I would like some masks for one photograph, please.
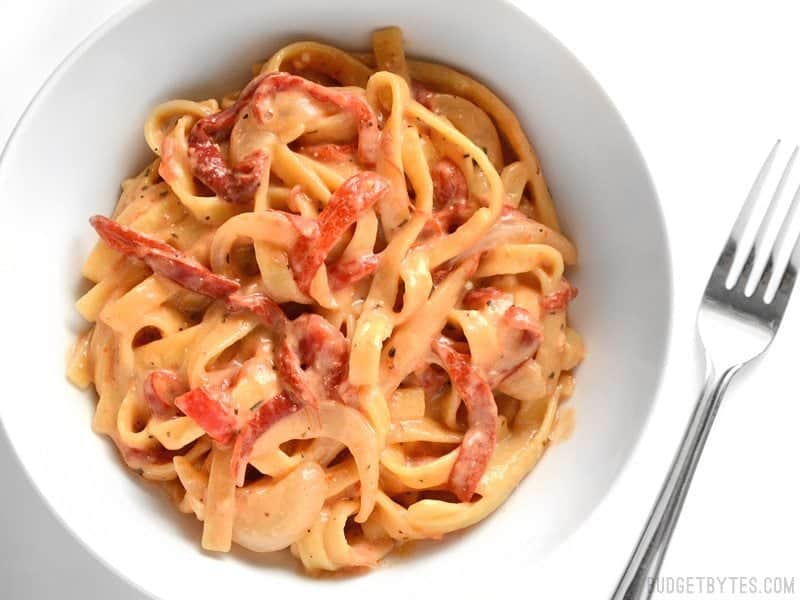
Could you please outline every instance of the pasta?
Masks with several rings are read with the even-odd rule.
[[[253,79],[238,92],[205,101],[172,100],[156,107],[145,124],[145,139],[156,157],[141,173],[125,181],[113,217],[94,216],[90,222],[101,238],[82,267],[92,286],[76,305],[91,327],[77,341],[68,366],[68,378],[83,389],[93,384],[99,397],[92,428],[114,440],[126,465],[163,487],[179,508],[203,522],[202,548],[226,553],[234,542],[257,553],[289,549],[310,572],[374,566],[394,547],[410,540],[437,538],[481,521],[504,501],[547,449],[572,426],[573,410],[560,408],[574,389],[573,371],[585,353],[580,336],[567,324],[567,306],[576,293],[563,272],[578,260],[574,245],[562,235],[538,159],[512,111],[485,86],[445,66],[406,59],[400,30],[390,28],[374,32],[372,54],[355,54],[311,41],[290,44],[256,67]]]

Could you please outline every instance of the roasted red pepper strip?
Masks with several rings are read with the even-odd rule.
[[[184,254],[168,244],[140,233],[103,216],[98,215],[91,218],[90,222],[104,242],[113,249],[127,256],[140,259],[156,273],[163,276],[188,289],[213,298],[224,298],[239,289],[239,284],[232,280],[213,273],[194,259]]]
[[[478,206],[469,202],[464,196],[453,200],[440,209],[433,212],[430,218],[426,223],[421,233],[422,238],[432,235],[440,235],[451,232],[468,220],[474,213]]]
[[[176,410],[174,402],[177,397],[185,393],[189,389],[173,370],[158,370],[149,372],[143,383],[143,396],[154,415],[164,418],[174,417]]]
[[[430,110],[432,109],[432,103],[435,96],[434,92],[430,90],[422,84],[416,81],[412,81],[411,90],[414,100],[415,100]]]
[[[290,251],[290,263],[298,286],[303,293],[308,293],[313,279],[319,269],[324,263],[325,258],[339,239],[358,218],[365,211],[375,204],[389,189],[390,181],[375,172],[363,171],[346,180],[332,195],[328,204],[317,219],[318,231],[316,235],[302,236]]]
[[[318,398],[312,391],[307,383],[305,373],[301,367],[301,362],[293,343],[287,337],[277,347],[275,359],[275,368],[285,391],[291,400],[302,406],[318,407]]]
[[[257,292],[256,293],[244,294],[240,293],[232,294],[228,299],[228,308],[233,311],[248,310],[258,317],[267,327],[281,335],[285,335],[288,322],[287,318],[280,306],[265,294]]]
[[[232,466],[237,485],[243,485],[247,462],[257,439],[275,422],[305,406],[317,406],[320,400],[347,402],[351,396],[347,382],[348,352],[347,343],[342,334],[323,318],[315,314],[305,314],[288,325],[289,330],[278,345],[275,367],[285,391],[262,405],[238,435],[233,451]],[[250,307],[274,321],[273,308],[258,308],[255,302],[249,302]],[[249,304],[245,302],[237,305],[242,306]],[[303,364],[307,365],[306,369],[301,368]]]
[[[174,457],[180,455],[182,451],[174,451],[168,450],[159,445],[154,447],[143,450],[124,445],[119,439],[113,438],[127,466],[135,470],[140,470],[149,466],[168,464],[172,463]]]
[[[515,329],[533,334],[531,335],[540,340],[543,335],[541,326],[529,311],[519,306],[513,305],[507,309],[503,316],[502,321],[503,324]]]
[[[468,194],[467,181],[462,171],[453,161],[448,158],[443,158],[435,163],[431,169],[431,175],[433,187],[433,197],[435,206],[442,207],[447,205],[454,200],[467,198]]]
[[[247,295],[237,294],[230,296],[228,304],[232,310],[248,310],[258,317],[261,322],[276,333],[278,340],[275,356],[275,368],[284,389],[289,398],[295,403],[302,406],[317,406],[318,400],[308,387],[298,354],[297,341],[290,329],[291,323],[278,305],[271,298],[261,293],[255,293]]]
[[[541,298],[540,303],[542,310],[548,312],[556,312],[564,310],[570,301],[576,297],[578,293],[578,289],[572,286],[566,279],[562,279],[559,290]]]
[[[261,181],[268,162],[268,154],[261,150],[255,151],[233,166],[228,166],[223,157],[219,144],[215,139],[218,135],[214,128],[220,126],[216,121],[208,121],[221,113],[199,120],[192,129],[188,139],[188,155],[193,175],[225,201],[236,204],[246,204],[252,201]]]
[[[503,297],[506,293],[495,287],[480,287],[467,292],[462,301],[463,306],[468,309],[480,310],[484,308],[489,301],[496,301]]]
[[[351,161],[354,159],[355,147],[349,144],[340,144],[326,143],[300,147],[297,151],[304,155],[322,162],[331,163],[339,163]]]
[[[323,318],[315,314],[305,314],[292,322],[288,321],[278,306],[267,296],[254,297],[242,299],[238,296],[232,297],[232,305],[238,308],[247,308],[268,324],[284,321],[282,325],[275,327],[281,337],[276,353],[275,367],[284,390],[260,407],[238,436],[234,448],[232,462],[233,473],[238,485],[243,483],[248,459],[256,440],[276,421],[302,407],[317,407],[321,398],[329,401],[352,402],[354,395],[347,382],[348,352],[347,343],[342,334]]]
[[[256,88],[253,100],[254,115],[263,123],[267,123],[271,115],[266,104],[270,97],[279,92],[295,88],[303,90],[307,95],[316,100],[330,103],[352,114],[357,121],[359,130],[358,151],[360,160],[367,165],[376,164],[380,134],[377,117],[365,97],[346,90],[328,87],[318,84],[299,76],[283,72],[277,72],[266,75]]]
[[[225,444],[229,443],[237,432],[238,422],[234,415],[216,398],[212,397],[204,388],[200,387],[191,390],[175,399],[175,405],[186,415],[193,419],[210,437],[218,442]]]
[[[298,405],[316,407],[321,399],[350,403],[352,395],[347,382],[349,350],[346,339],[338,330],[321,316],[314,314],[305,314],[290,322],[279,306],[264,294],[255,293],[248,295],[234,294],[229,300],[229,307],[234,310],[249,310],[276,333],[279,338],[275,355],[275,368],[287,397]]]
[[[442,361],[456,391],[467,408],[468,428],[463,438],[459,452],[449,478],[449,485],[456,497],[463,502],[470,501],[495,449],[498,420],[497,407],[491,389],[488,384],[471,364],[468,356],[455,351],[451,346],[448,339],[443,336],[432,342],[432,349]]]
[[[282,418],[295,412],[300,408],[297,404],[291,401],[285,393],[279,393],[269,400],[263,403],[240,431],[236,438],[232,452],[231,469],[237,486],[241,487],[244,483],[247,465],[251,454],[257,440],[275,423]]]
[[[435,397],[442,389],[448,381],[448,376],[438,365],[428,364],[414,371],[421,387],[429,398]]]
[[[323,318],[315,314],[303,314],[290,324],[290,332],[279,346],[276,358],[276,370],[290,398],[301,405],[317,407],[320,400],[337,401],[352,404],[354,395],[347,382],[349,353],[347,342],[342,334]]]
[[[306,314],[297,318],[292,325],[298,340],[299,354],[302,364],[309,365],[305,372],[307,381],[313,392],[321,399],[350,403],[354,395],[348,385],[349,355],[349,344],[341,332],[324,318],[316,314]]]
[[[511,306],[506,310],[501,319],[500,324],[505,330],[500,329],[501,343],[507,349],[504,360],[499,360],[491,370],[486,375],[489,385],[493,388],[500,384],[504,379],[513,373],[524,363],[535,355],[539,348],[543,337],[543,331],[541,325],[528,310],[518,306]],[[510,330],[517,330],[516,335]]]
[[[263,176],[269,157],[263,150],[255,151],[233,166],[229,166],[224,159],[219,143],[228,138],[240,112],[250,100],[263,78],[257,78],[250,82],[233,105],[219,112],[197,121],[191,130],[188,139],[188,157],[193,175],[225,201],[238,204],[246,204],[252,200]]]
[[[339,261],[335,263],[328,268],[328,276],[331,288],[335,291],[351,285],[372,274],[379,267],[379,255],[371,254],[347,261]]]
[[[450,260],[434,268],[431,272],[431,276],[434,286],[437,286],[459,266],[459,263],[455,260]]]
[[[292,324],[278,305],[266,295],[261,293],[255,293],[247,295],[237,294],[230,296],[228,304],[232,310],[249,310],[265,325],[277,334],[278,340],[274,363],[276,371],[286,393],[293,402],[302,406],[317,406],[318,400],[308,387],[298,354],[297,342],[290,328]]]
[[[529,311],[519,306],[513,305],[513,295],[493,287],[485,287],[472,290],[466,294],[462,303],[467,308],[482,311],[487,311],[487,315],[491,315],[493,311],[503,310],[502,315],[495,323],[496,333],[498,342],[504,350],[502,356],[482,374],[491,388],[495,387],[536,353],[543,337],[541,325]]]

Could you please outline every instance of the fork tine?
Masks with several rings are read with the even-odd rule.
[[[759,171],[744,203],[737,217],[733,227],[715,268],[729,266],[726,275],[726,287],[731,288],[739,278],[738,267],[742,262],[737,258],[745,253],[736,251],[742,243],[747,224],[763,188],[768,175],[771,169],[781,143],[779,138],[772,148]],[[731,265],[724,265],[730,260]]]
[[[770,252],[769,261],[774,272],[770,274],[765,272],[755,293],[759,296],[763,292],[762,300],[767,303],[771,302],[776,287],[784,285],[785,272],[791,267],[796,271],[800,262],[800,234],[797,235],[792,247],[790,256],[786,257],[787,241],[792,224],[796,219],[796,215],[800,207],[800,186],[798,186],[782,223]],[[784,288],[783,292],[787,293],[791,290],[790,286],[788,290]]]
[[[774,269],[774,247],[773,250],[769,255],[765,266],[753,293],[754,297],[762,299],[766,302],[766,294],[769,284],[772,280],[772,276]]]
[[[795,241],[795,247],[792,258],[787,265],[785,270],[782,275],[779,286],[775,293],[774,302],[779,305],[778,310],[784,310],[795,283],[797,276],[797,266],[800,261],[800,257],[797,256],[800,249],[800,237]]]
[[[744,264],[741,269],[740,273],[734,281],[733,287],[730,289],[737,289],[743,293],[744,293],[745,287],[750,278],[751,273],[755,262],[755,248],[751,246]]]
[[[792,252],[784,268],[775,272],[774,278],[780,277],[780,282],[775,293],[775,300],[785,304],[788,300],[796,279],[798,270],[800,270],[800,230],[795,236]],[[771,258],[775,260],[784,244],[784,240],[789,234],[789,229],[795,220],[795,215],[800,208],[800,187],[798,187],[789,210],[778,234],[778,238],[772,250]],[[772,299],[765,296],[764,301],[769,303]]]
[[[755,257],[752,267],[752,275],[748,272],[746,278],[744,272],[739,280],[744,279],[744,288],[746,297],[752,295],[757,284],[766,276],[768,282],[769,274],[764,272],[767,263],[774,250],[777,237],[768,240],[770,227],[775,226],[775,216],[782,198],[790,175],[797,158],[799,149],[796,145],[790,157],[785,166],[778,183],[774,191],[770,202],[757,230],[750,253]]]

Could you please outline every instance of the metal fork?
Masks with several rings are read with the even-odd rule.
[[[740,212],[710,277],[698,311],[697,326],[705,349],[706,381],[670,470],[630,560],[613,595],[611,600],[642,600],[649,599],[707,437],[727,386],[740,368],[762,354],[772,342],[782,319],[800,267],[800,240],[796,239],[789,247],[789,231],[800,203],[800,187],[796,190],[776,236],[768,233],[777,223],[776,214],[798,152],[796,147],[783,171],[772,198],[753,240],[747,244],[745,232],[773,166],[780,143],[779,139],[766,159]],[[740,270],[742,256],[746,259]]]

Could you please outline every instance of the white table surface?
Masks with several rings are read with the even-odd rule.
[[[800,5],[790,0],[756,3],[671,1],[657,3],[614,0],[541,2],[517,1],[584,61],[624,115],[647,160],[664,205],[675,267],[677,306],[670,360],[658,401],[635,454],[610,494],[581,529],[545,559],[548,565],[573,565],[564,583],[564,598],[607,598],[634,543],[677,444],[699,388],[700,362],[693,326],[696,305],[706,277],[758,166],[776,137],[800,143]],[[798,478],[800,399],[793,379],[800,328],[800,301],[795,301],[768,356],[734,381],[710,439],[661,574],[675,585],[693,585],[693,589],[655,595],[660,598],[800,598],[800,488]],[[54,518],[21,470],[4,436],[0,433],[0,599],[87,599],[144,600],[142,595],[102,566]],[[71,48],[127,1],[1,0],[0,9],[0,147],[38,86]],[[688,578],[747,578],[734,587],[730,580],[718,583],[715,592],[703,593]],[[769,593],[764,577],[786,577],[794,586],[793,593]],[[593,351],[602,351],[602,340],[593,340]]]

